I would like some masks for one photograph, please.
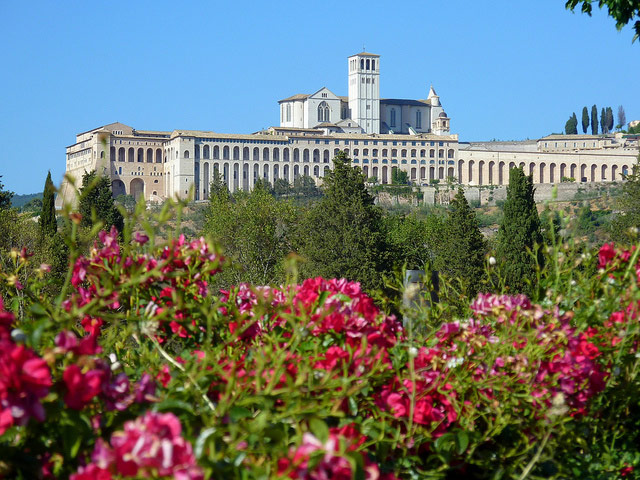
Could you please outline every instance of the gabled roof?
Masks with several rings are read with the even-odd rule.
[[[438,96],[433,87],[434,86],[430,86],[429,94],[428,95],[428,99],[430,99],[435,96]]]
[[[329,89],[327,87],[323,87],[321,88],[312,94],[307,96],[308,97],[312,97],[324,90],[325,90],[333,95],[334,97],[339,98],[338,96]]]
[[[310,98],[310,94],[296,94],[281,100],[280,99],[278,103],[288,101],[303,100],[308,98],[309,96]]]

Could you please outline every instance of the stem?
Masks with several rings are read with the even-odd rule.
[[[150,335],[146,335],[152,342],[156,348],[165,359],[184,374],[200,394],[202,398],[214,414],[216,409],[214,405],[201,388],[191,374],[187,372],[185,368],[166,352],[159,343],[156,338]]]
[[[518,480],[523,480],[527,477],[531,470],[538,461],[551,434],[551,430],[549,430],[545,436],[538,450],[534,456],[524,469]]]

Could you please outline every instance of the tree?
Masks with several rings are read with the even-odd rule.
[[[577,119],[575,113],[573,113],[573,114],[567,121],[565,125],[565,134],[569,135],[572,134],[576,134],[578,133],[577,128]]]
[[[602,107],[601,111],[600,122],[600,129],[602,133],[603,134],[608,133],[607,130],[607,124],[606,111],[605,107]]]
[[[535,249],[535,245],[542,241],[540,222],[534,199],[533,180],[531,176],[526,176],[522,168],[510,169],[509,184],[507,190],[507,196],[504,206],[504,216],[498,232],[497,241],[497,256],[503,268],[505,285],[513,292],[529,293],[530,289],[527,284],[526,280],[533,280],[535,269],[535,261],[531,253]]]
[[[95,171],[84,174],[82,181],[82,186],[80,190],[79,212],[82,216],[81,222],[81,226],[88,227],[92,227],[96,221],[103,223],[103,229],[108,230],[114,225],[119,232],[122,232],[124,225],[124,220],[121,214],[115,205],[111,189],[111,182],[107,177],[102,175],[98,176]]]
[[[401,267],[406,264],[407,269],[423,269],[427,263],[436,261],[440,257],[445,240],[443,235],[444,227],[444,217],[440,215],[430,214],[423,220],[418,218],[414,213],[410,215],[389,215],[384,217],[387,233],[387,240],[393,253],[393,259],[396,267]]]
[[[488,244],[479,229],[478,221],[475,212],[470,206],[460,186],[458,191],[451,203],[452,208],[445,222],[445,249],[443,256],[446,260],[441,268],[448,275],[459,280],[464,294],[468,297],[473,297],[478,293],[484,273],[484,259]]]
[[[214,175],[209,202],[209,208],[206,215],[205,233],[215,239],[222,248],[224,255],[232,260],[236,268],[225,269],[219,276],[220,286],[228,287],[233,284],[247,282],[259,285],[267,285],[282,282],[282,263],[288,253],[292,251],[291,238],[293,230],[295,210],[290,202],[276,200],[271,194],[266,184],[262,182],[256,182],[253,190],[249,193],[241,191],[230,195],[224,184],[220,185]]]
[[[584,134],[586,134],[590,123],[588,110],[586,106],[584,106],[582,112],[582,129]]]
[[[55,209],[55,188],[51,178],[51,173],[49,171],[45,182],[42,203],[42,208],[39,221],[40,225],[41,235],[43,237],[53,237],[57,231],[57,225]]]
[[[591,113],[591,131],[592,135],[597,135],[598,133],[598,116],[597,107],[595,104],[592,106]]]
[[[623,129],[627,122],[626,117],[625,111],[622,105],[621,104],[618,108],[617,116],[619,128]]]
[[[640,36],[640,1],[636,0],[598,0],[598,6],[601,8],[607,6],[609,16],[613,18],[616,22],[616,28],[619,31],[630,22],[636,19],[634,24],[635,34],[632,41],[637,40]],[[567,0],[564,7],[573,11],[580,3],[582,12],[591,16],[592,12],[592,4],[593,0]]]
[[[307,175],[301,175],[294,179],[293,189],[293,193],[297,196],[309,198],[317,197],[321,195],[321,191],[317,186],[314,179]]]
[[[301,227],[300,252],[306,261],[301,268],[302,273],[308,277],[321,276],[326,278],[341,277],[361,282],[365,289],[380,288],[383,284],[381,274],[388,271],[390,262],[388,245],[380,208],[374,205],[374,200],[365,187],[365,179],[360,169],[351,167],[351,162],[344,152],[340,152],[333,160],[334,168],[324,179],[325,196],[309,210]]]
[[[408,173],[396,167],[395,166],[392,170],[392,184],[395,185],[406,185],[409,183],[408,178]]]
[[[606,112],[606,122],[607,132],[609,132],[613,131],[614,123],[612,108],[613,107],[607,107]]]
[[[617,209],[621,213],[611,222],[610,231],[613,240],[630,244],[635,244],[637,240],[637,234],[631,230],[640,228],[640,154],[636,163],[633,167],[630,174],[624,175],[624,182],[622,188],[622,193],[619,198],[617,204]]]
[[[11,200],[14,194],[13,192],[4,190],[4,186],[0,180],[0,206],[0,210],[3,210],[11,208]],[[0,174],[0,179],[3,177]]]

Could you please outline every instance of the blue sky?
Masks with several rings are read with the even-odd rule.
[[[0,174],[5,187],[20,194],[41,191],[48,168],[59,183],[65,168],[65,146],[75,143],[75,134],[116,120],[140,129],[198,129],[232,133],[250,133],[278,123],[278,100],[296,93],[311,93],[325,86],[341,96],[347,93],[347,57],[363,49],[381,55],[381,96],[389,98],[426,98],[430,83],[434,85],[461,141],[537,138],[561,130],[574,110],[580,119],[582,106],[624,106],[628,120],[640,119],[640,43],[631,44],[632,28],[616,31],[614,21],[598,10],[592,17],[564,10],[564,0],[515,1],[511,0],[462,1],[222,2],[155,2],[142,1],[79,2],[65,1],[0,2],[1,42]]]

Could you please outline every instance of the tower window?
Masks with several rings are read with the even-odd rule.
[[[372,59],[371,62],[371,69],[374,70],[375,70],[375,59]]]
[[[361,63],[360,65],[361,69],[365,70],[364,69],[364,59],[361,59]]]
[[[390,127],[395,127],[396,125],[396,113],[395,109],[392,108],[390,112]]]
[[[419,109],[416,113],[416,128],[422,128],[422,114],[420,110]]]
[[[368,58],[366,61],[366,69],[369,70],[370,68],[370,61]]]

